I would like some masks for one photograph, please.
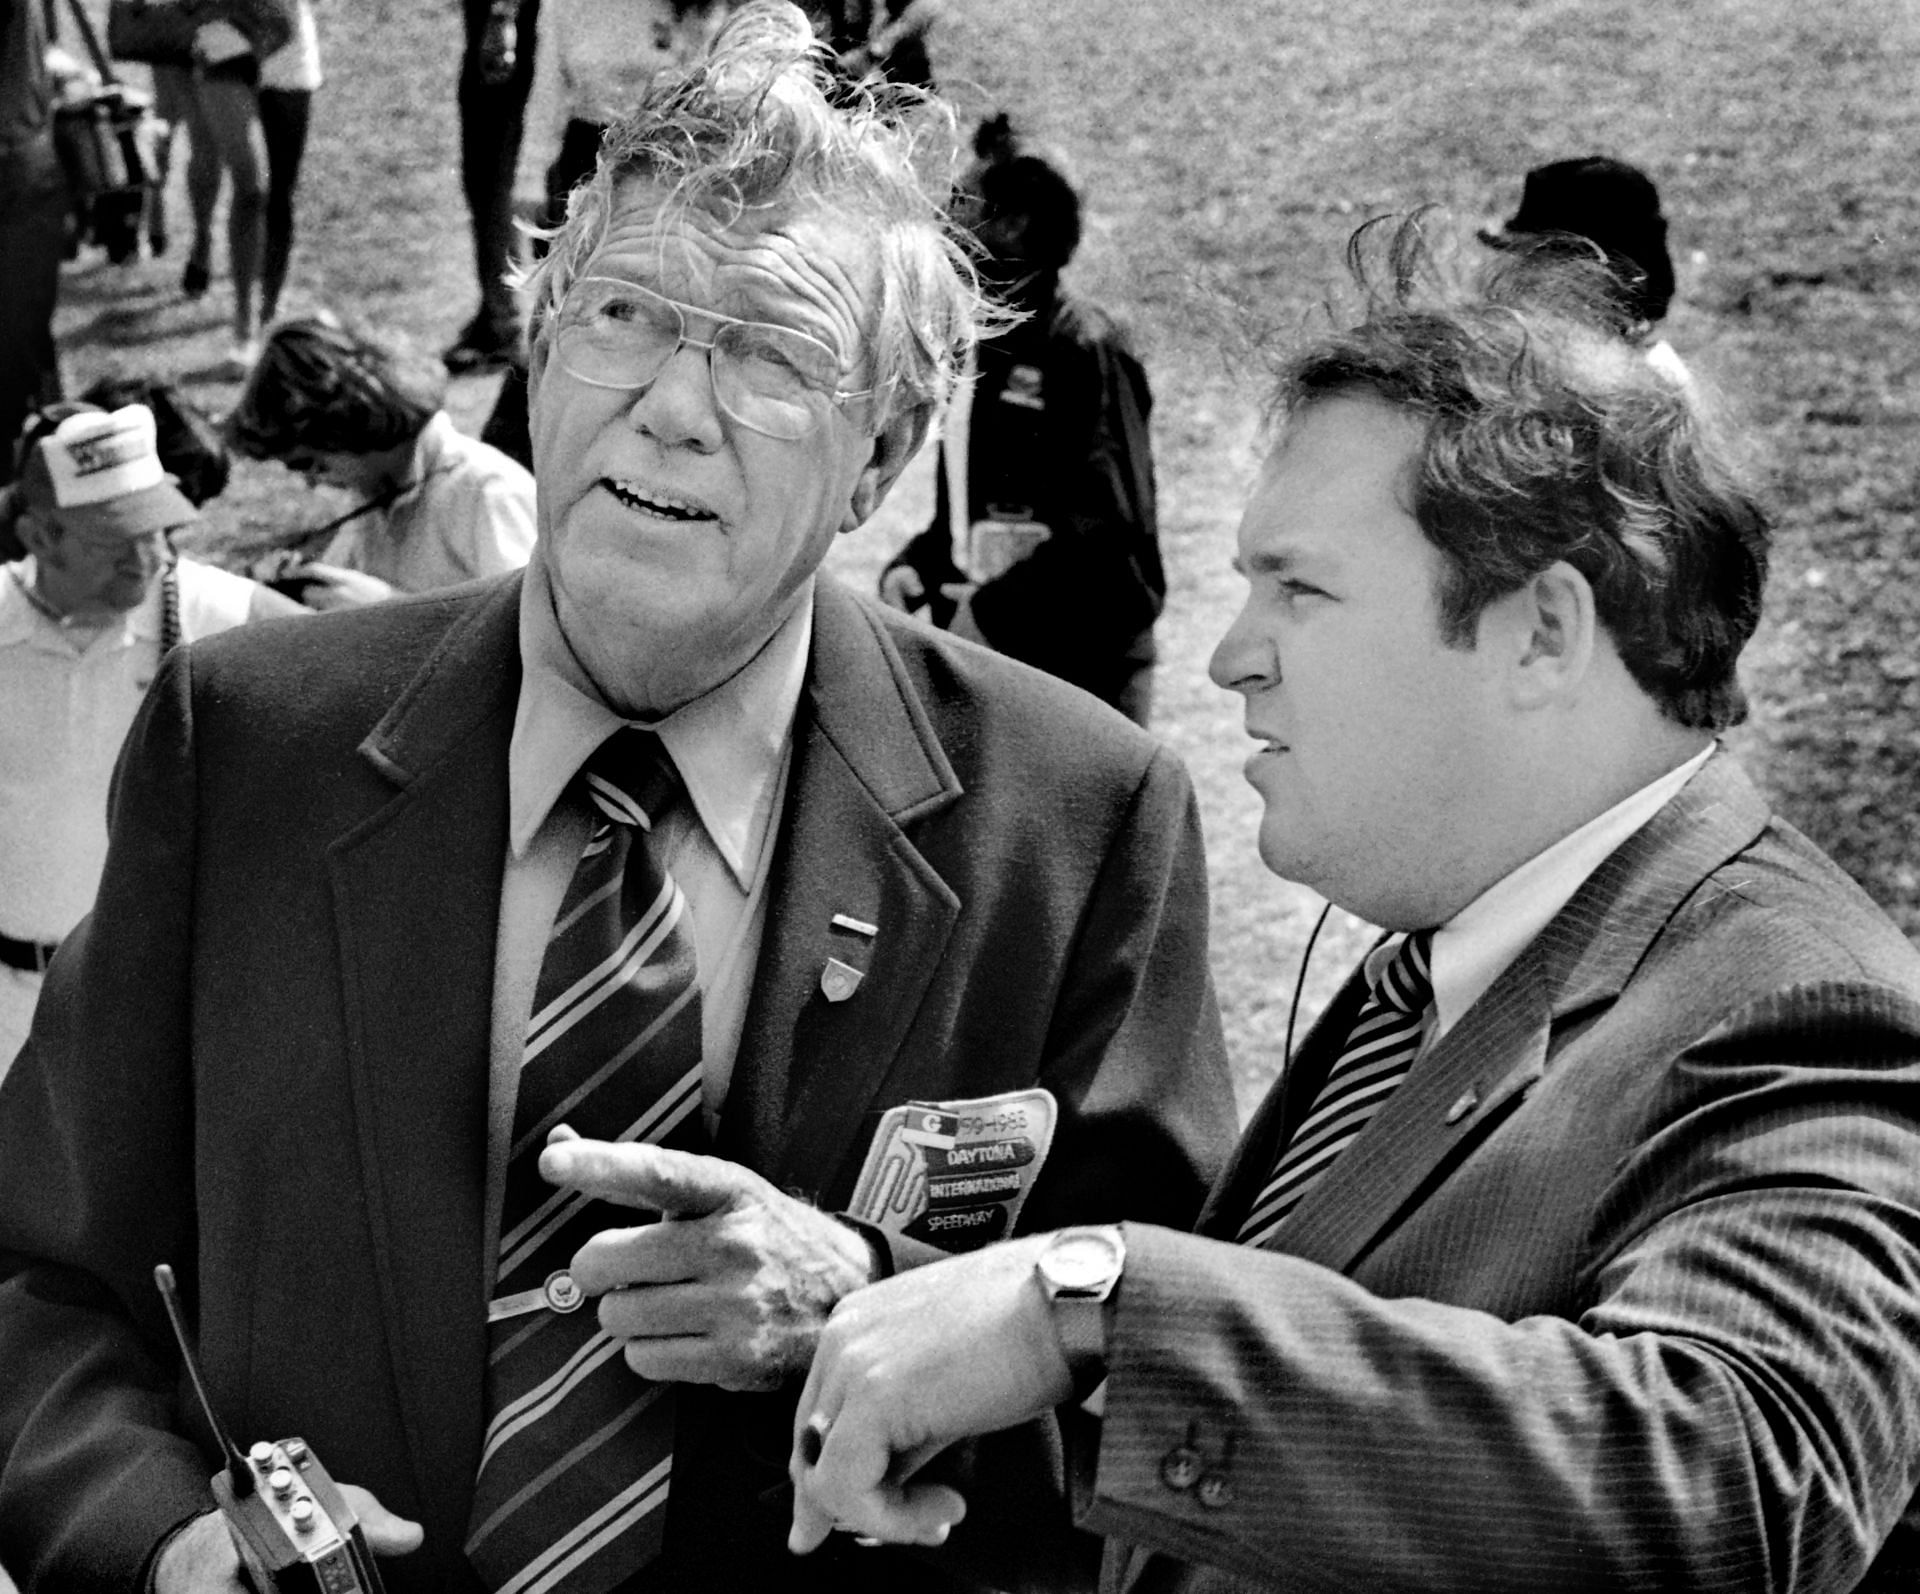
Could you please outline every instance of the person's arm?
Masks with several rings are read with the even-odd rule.
[[[293,615],[305,615],[314,611],[296,600],[256,582],[249,598],[247,619],[249,623],[263,619]]]
[[[1588,1299],[1577,1317],[1498,1315],[1419,1298],[1386,1298],[1304,1259],[1131,1224],[1112,1313],[1094,1495],[1079,1520],[1086,1529],[1256,1578],[1388,1589],[1536,1590],[1542,1587],[1820,1590],[1853,1586],[1912,1493],[1912,1436],[1920,1427],[1920,1005],[1893,991],[1807,985],[1743,1007],[1687,1047],[1593,1217],[1605,1241],[1581,1269]],[[1032,1258],[1012,1251],[946,1263],[851,1296],[827,1328],[795,1421],[796,1549],[817,1541],[833,1521],[884,1537],[930,1542],[965,1509],[953,1491],[900,1483],[904,1460],[1062,1399],[1066,1364],[1045,1354],[1046,1303],[1030,1279]],[[805,1438],[815,1415],[828,1426],[824,1444]]]

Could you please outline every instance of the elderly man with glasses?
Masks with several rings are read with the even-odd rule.
[[[394,1592],[1075,1587],[1088,1564],[1064,1526],[1051,1425],[1031,1424],[965,1456],[982,1510],[924,1560],[842,1537],[818,1557],[789,1557],[786,1458],[795,1394],[833,1302],[871,1278],[1015,1231],[1124,1218],[1187,1223],[1230,1135],[1230,1103],[1205,957],[1206,889],[1193,793],[1177,763],[1144,734],[1075,689],[884,610],[818,573],[832,539],[869,518],[925,434],[981,317],[970,273],[914,173],[926,115],[840,101],[799,11],[769,2],[739,12],[699,70],[654,85],[529,282],[538,542],[525,574],[314,619],[270,650],[222,643],[177,654],[158,680],[121,768],[108,873],[95,916],[55,958],[39,1020],[0,1106],[0,1559],[39,1588],[230,1590],[236,1556],[206,1485],[215,1457],[188,1407],[150,1273],[163,1260],[178,1271],[215,1405],[243,1443],[298,1434],[341,1483]]]

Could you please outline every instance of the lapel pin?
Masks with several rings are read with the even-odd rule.
[[[831,923],[834,928],[846,930],[862,937],[871,938],[877,935],[877,926],[846,914],[837,913],[832,916]]]
[[[844,1001],[854,993],[864,977],[864,972],[837,958],[830,958],[825,965],[820,976],[820,990],[827,1000],[835,1003]]]
[[[1446,1124],[1453,1125],[1470,1113],[1478,1105],[1479,1099],[1478,1087],[1469,1087],[1448,1107],[1444,1120]]]

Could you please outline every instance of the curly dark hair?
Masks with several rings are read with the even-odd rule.
[[[1467,289],[1449,283],[1433,246],[1429,212],[1369,222],[1348,243],[1348,263],[1366,302],[1362,319],[1294,351],[1279,373],[1274,409],[1280,419],[1327,398],[1370,396],[1420,419],[1425,430],[1407,488],[1409,510],[1446,562],[1438,596],[1442,637],[1452,646],[1471,647],[1481,610],[1560,560],[1591,583],[1599,619],[1635,681],[1681,726],[1718,730],[1740,722],[1748,707],[1734,668],[1760,617],[1770,534],[1769,520],[1698,390],[1658,370],[1635,344],[1606,330],[1611,280],[1602,264],[1537,254],[1500,257]]]
[[[232,446],[252,458],[279,459],[299,450],[353,454],[383,453],[415,438],[444,404],[448,378],[443,364],[401,336],[350,325],[329,312],[285,318],[268,329],[261,354],[225,427]]]

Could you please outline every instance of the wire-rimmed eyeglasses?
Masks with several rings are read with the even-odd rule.
[[[823,341],[794,328],[740,319],[679,303],[631,281],[588,276],[572,284],[558,314],[553,353],[563,369],[583,384],[610,389],[646,388],[682,345],[706,351],[712,393],[721,411],[739,424],[774,438],[793,441],[809,433],[829,405],[869,396],[873,389],[839,389],[840,357]],[[689,316],[712,325],[706,340],[689,334]]]

